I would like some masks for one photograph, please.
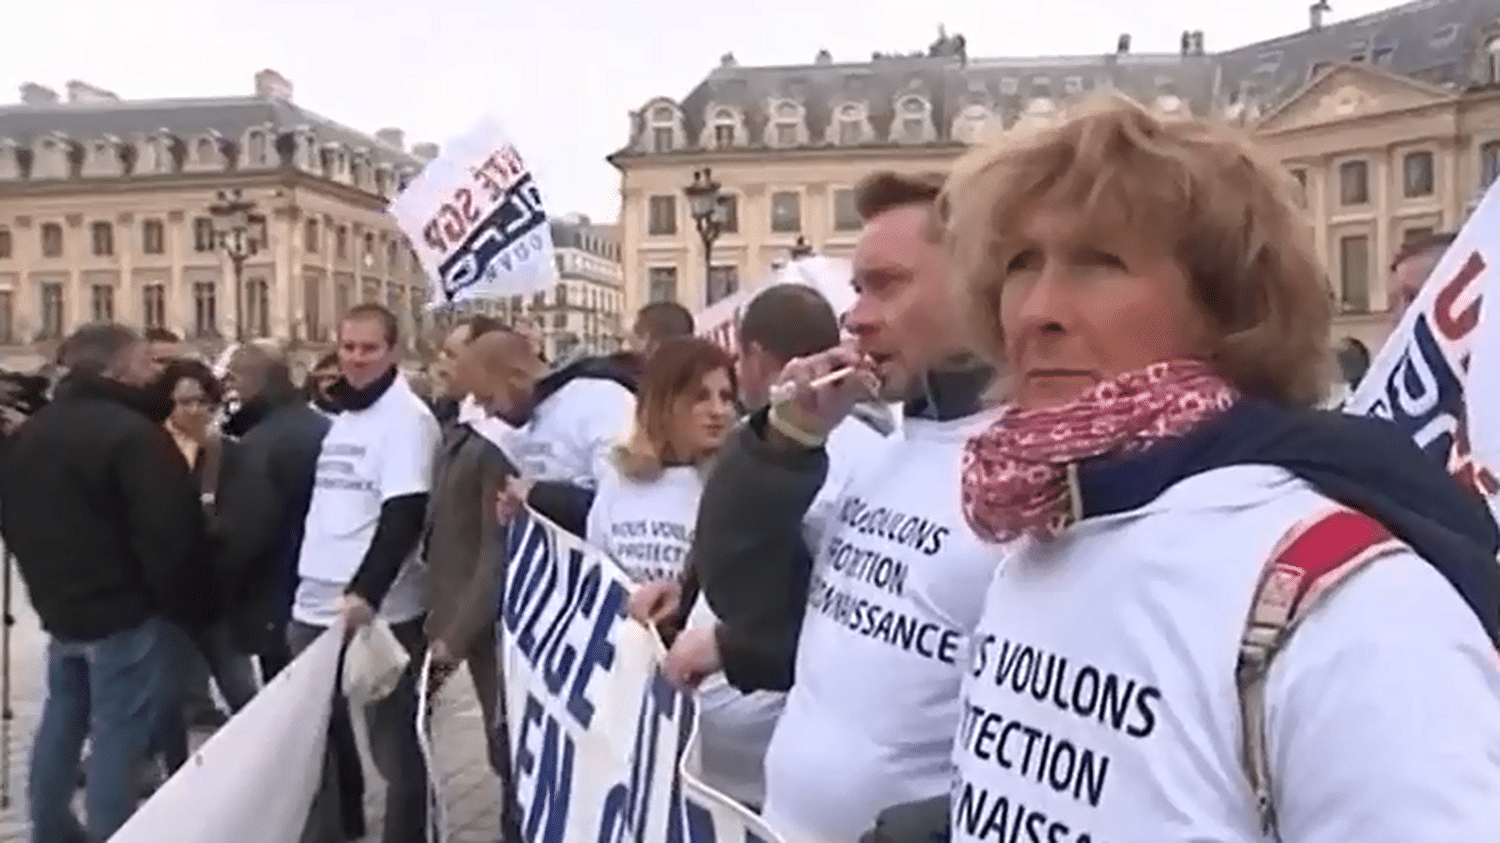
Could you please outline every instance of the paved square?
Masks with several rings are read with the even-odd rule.
[[[444,690],[435,717],[435,739],[448,815],[448,843],[495,843],[498,839],[498,781],[488,766],[478,706],[467,674],[455,675]],[[41,632],[19,577],[12,572],[12,610],[17,618],[10,644],[11,702],[15,713],[10,742],[0,763],[8,761],[8,768],[0,770],[10,798],[9,806],[0,812],[0,843],[21,843],[29,840],[26,812],[26,778],[30,748],[43,697],[45,635]],[[366,758],[367,810],[371,831],[366,840],[379,841],[383,783]]]

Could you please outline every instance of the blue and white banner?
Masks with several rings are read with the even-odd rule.
[[[556,282],[551,229],[536,180],[497,121],[488,118],[446,147],[390,205],[390,212],[408,238],[432,282],[434,308],[476,298],[498,298],[547,290]]]
[[[526,513],[511,529],[507,577],[502,599],[500,644],[505,672],[505,704],[523,840],[530,843],[780,843],[780,839],[751,812],[704,786],[696,777],[696,708],[692,697],[677,692],[657,670],[664,650],[656,633],[625,617],[630,581],[613,561],[534,513]]]
[[[1443,461],[1457,480],[1481,493],[1500,516],[1500,357],[1500,310],[1487,304],[1500,301],[1500,192],[1492,187],[1472,214],[1346,404],[1346,412],[1385,418],[1397,424],[1435,458]]]

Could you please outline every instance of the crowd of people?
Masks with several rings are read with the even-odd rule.
[[[494,624],[506,525],[528,506],[612,556],[636,583],[628,611],[667,640],[666,676],[699,699],[703,776],[712,787],[758,812],[791,843],[1134,840],[1343,841],[1475,840],[1500,834],[1500,534],[1484,502],[1384,422],[1323,411],[1337,380],[1369,359],[1330,350],[1328,282],[1286,174],[1234,130],[1202,120],[1165,121],[1122,99],[1104,99],[1057,125],[974,147],[948,174],[871,173],[856,191],[863,227],[853,261],[854,307],[838,314],[813,287],[780,284],[758,291],[740,313],[735,353],[694,335],[693,317],[676,303],[650,303],[636,315],[629,351],[550,365],[527,335],[486,316],[458,324],[429,363],[430,396],[401,371],[397,318],[378,304],[357,305],[339,320],[337,347],[294,388],[287,360],[269,346],[239,347],[222,378],[167,336],[107,323],[81,328],[64,342],[50,399],[6,414],[0,524],[48,636],[47,697],[32,756],[30,803],[36,843],[100,843],[127,820],[153,776],[185,763],[190,728],[212,728],[232,713],[324,630],[383,622],[412,658],[397,687],[365,712],[371,755],[387,785],[382,841],[427,839],[427,777],[415,730],[418,664],[467,665],[502,781],[511,782]],[[348,706],[335,706],[325,767],[303,841],[342,843],[365,835],[361,765]],[[1391,266],[1405,306],[1451,237],[1408,247]],[[512,787],[495,804],[506,843],[523,839]],[[70,809],[86,743],[84,825]]]

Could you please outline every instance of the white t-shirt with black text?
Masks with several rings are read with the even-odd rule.
[[[331,425],[322,443],[298,563],[299,582],[291,615],[297,621],[318,626],[331,626],[337,618],[337,602],[353,578],[373,538],[382,506],[386,500],[430,491],[432,461],[440,435],[438,423],[426,404],[412,392],[404,376],[398,374],[392,384],[371,406],[363,410],[347,410],[331,417]],[[415,548],[378,609],[380,617],[390,622],[410,621],[426,609],[426,571]]]
[[[1087,519],[1049,543],[1015,542],[988,590],[962,695],[963,716],[952,751],[958,775],[952,797],[952,841],[965,843],[1109,841],[1113,843],[1260,843],[1265,839],[1241,759],[1241,707],[1233,674],[1254,588],[1277,542],[1295,524],[1324,510],[1329,501],[1281,468],[1239,465],[1186,478],[1139,510]],[[1473,612],[1437,570],[1408,550],[1374,560],[1313,609],[1272,662],[1265,690],[1267,751],[1280,839],[1289,843],[1394,843],[1500,840],[1500,660]]]
[[[796,654],[795,679],[766,756],[767,796],[763,814],[789,841],[857,841],[886,806],[949,793],[952,782],[952,744],[960,713],[958,691],[967,661],[969,634],[980,616],[984,591],[1002,554],[978,541],[962,519],[959,482],[962,449],[967,438],[992,420],[990,412],[955,420],[905,419],[902,431],[873,452],[836,500],[816,549],[807,605]]]
[[[600,478],[612,471],[612,448],[629,434],[635,410],[635,395],[629,390],[613,380],[583,377],[569,381],[539,403],[527,425],[518,430],[514,439],[519,468],[526,477],[542,481],[560,481],[591,489],[598,487]]]

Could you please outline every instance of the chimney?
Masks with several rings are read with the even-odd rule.
[[[1189,31],[1185,30],[1181,32],[1180,41],[1180,55],[1187,56],[1191,54],[1192,42],[1192,36]]]
[[[21,85],[20,90],[21,100],[24,105],[35,106],[55,105],[60,102],[57,92],[45,86],[32,82],[28,82]]]
[[[1123,33],[1117,38],[1116,55],[1123,55],[1130,54],[1131,37],[1129,33]]]
[[[395,148],[404,150],[404,131],[399,128],[383,128],[376,131],[375,136],[376,138],[387,145]]]
[[[1332,10],[1328,0],[1317,0],[1309,6],[1309,25],[1311,30],[1315,31],[1322,30],[1324,23],[1324,16]]]
[[[1193,55],[1202,56],[1205,54],[1204,38],[1204,32],[1200,30],[1191,32],[1192,50]]]
[[[121,99],[113,92],[102,89],[79,80],[71,80],[66,84],[67,102],[72,103],[117,102]]]
[[[825,48],[818,51],[815,58],[815,63],[819,65],[829,65],[833,63],[833,58],[831,52]]]
[[[410,151],[413,156],[425,162],[430,162],[438,157],[440,152],[439,144],[428,142],[412,144]]]
[[[291,102],[293,94],[293,87],[291,82],[273,69],[263,69],[254,75],[254,95],[260,98]]]

